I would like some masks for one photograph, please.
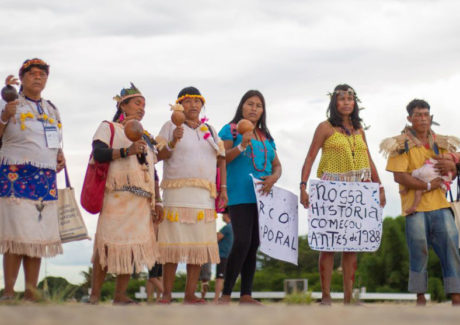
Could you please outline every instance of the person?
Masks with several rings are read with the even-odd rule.
[[[59,111],[51,102],[42,98],[42,92],[45,88],[49,74],[49,65],[41,59],[35,58],[24,61],[19,70],[19,77],[21,85],[18,99],[7,103],[1,101],[0,136],[2,143],[0,150],[0,252],[3,256],[3,265],[5,288],[1,300],[14,299],[14,286],[22,262],[25,275],[25,300],[34,301],[38,300],[37,291],[37,284],[42,257],[54,257],[63,252],[59,233],[58,222],[56,173],[63,169],[66,162],[60,146],[62,137]],[[18,84],[18,80],[11,75],[6,78],[6,85]]]
[[[185,124],[176,127],[171,121],[165,123],[156,139],[159,147],[159,159],[163,159],[163,178],[161,184],[165,213],[165,221],[160,224],[158,241],[160,250],[160,261],[163,265],[164,293],[161,303],[170,303],[172,290],[174,283],[177,264],[181,262],[186,263],[187,274],[184,303],[189,304],[202,304],[206,301],[195,296],[195,292],[200,272],[200,266],[206,263],[219,263],[217,242],[215,234],[215,219],[217,215],[215,209],[216,197],[219,206],[224,207],[227,202],[226,176],[225,169],[225,151],[222,142],[216,133],[213,127],[206,123],[206,118],[200,119],[200,113],[205,103],[205,99],[196,87],[186,87],[179,92],[175,105],[183,110],[186,119]],[[221,191],[217,194],[216,185],[216,165],[220,170]]]
[[[131,120],[141,121],[145,113],[145,98],[137,88],[131,82],[131,87],[122,89],[120,95],[115,96],[117,111],[112,122],[102,122],[98,128],[93,138],[93,159],[98,162],[110,162],[104,195],[104,200],[97,226],[92,260],[93,266],[92,290],[89,303],[96,304],[99,300],[106,272],[116,274],[116,285],[113,303],[122,305],[135,303],[126,294],[128,283],[131,275],[134,271],[139,272],[143,267],[152,268],[158,256],[154,227],[154,222],[159,222],[161,217],[161,208],[155,188],[154,173],[155,154],[153,148],[153,140],[149,134],[145,132],[142,139],[132,143],[125,134],[124,125]],[[110,148],[110,140],[113,133],[113,144]],[[111,124],[114,130],[112,134]]]
[[[302,168],[300,187],[300,202],[305,208],[309,208],[309,198],[306,188],[313,164],[321,148],[322,154],[316,176],[322,180],[354,182],[371,182],[380,183],[380,179],[367,147],[365,135],[362,125],[362,120],[359,115],[358,98],[354,89],[346,84],[340,84],[334,88],[327,111],[328,119],[319,124],[316,130]],[[322,295],[321,303],[326,306],[331,304],[330,286],[334,259],[334,252],[322,251],[319,257],[319,270],[321,279]],[[357,254],[353,252],[342,252],[342,259],[344,298],[344,303],[348,305],[351,301],[355,273],[357,266]],[[383,208],[386,202],[383,186],[380,184],[380,203]]]
[[[162,265],[161,264],[157,262],[153,267],[153,268],[149,270],[148,274],[148,278],[146,283],[147,301],[151,302],[152,301],[154,300],[154,292],[156,292],[156,297],[155,301],[158,302],[161,298],[163,291],[162,267]]]
[[[261,92],[254,90],[249,90],[243,96],[237,108],[234,118],[220,130],[219,135],[224,141],[227,165],[229,202],[228,208],[231,220],[234,237],[233,245],[228,259],[223,291],[220,303],[225,304],[229,303],[234,285],[239,274],[241,273],[241,280],[240,303],[261,304],[256,300],[252,298],[252,285],[256,267],[256,256],[259,243],[258,215],[255,194],[250,174],[261,180],[258,185],[263,196],[268,194],[281,175],[281,164],[277,154],[274,140],[267,127],[266,118],[267,114],[265,100]],[[236,133],[236,124],[243,119],[247,119],[253,124],[254,129],[241,135]]]
[[[154,298],[154,292],[156,293],[156,297],[155,301],[158,302],[161,298],[163,291],[162,265],[162,264],[156,262],[154,266],[149,270],[148,274],[148,278],[146,282],[147,302],[153,302]],[[155,189],[156,193],[160,193],[159,190],[159,178],[155,169]],[[158,234],[159,224],[155,222],[154,226],[155,234],[156,238],[158,238]],[[159,205],[163,208],[162,203],[157,200],[157,205]],[[160,221],[164,216],[160,215]],[[162,214],[163,210],[161,208],[160,214]]]
[[[206,294],[209,288],[209,282],[211,278],[211,263],[206,263],[202,265],[201,266],[199,278],[199,282],[201,283],[201,299],[205,300]]]
[[[227,207],[222,214],[222,218],[225,224],[217,233],[217,237],[219,250],[220,263],[216,265],[215,295],[214,303],[218,303],[218,300],[222,292],[228,258],[233,244],[233,233],[232,228],[231,221]]]
[[[452,180],[453,173],[452,172],[445,174],[440,174],[437,170],[435,166],[438,162],[434,158],[430,158],[425,161],[424,165],[412,171],[411,175],[416,178],[420,180],[425,182],[429,182],[439,177],[443,178],[443,183],[440,188],[446,193],[450,188],[450,184]],[[415,212],[418,205],[420,203],[423,192],[423,190],[416,190],[414,196],[414,200],[412,204],[409,209],[404,212],[409,215]],[[408,190],[404,188],[400,191],[402,194],[406,194]]]
[[[428,253],[428,246],[431,245],[441,262],[445,293],[451,294],[452,305],[460,305],[460,258],[458,250],[458,233],[450,206],[441,188],[443,183],[442,177],[438,177],[428,182],[421,181],[411,175],[412,171],[422,166],[427,159],[449,152],[454,152],[460,143],[457,138],[435,134],[431,129],[430,105],[425,100],[415,99],[408,104],[406,108],[410,125],[405,127],[401,135],[386,139],[381,144],[381,150],[389,156],[386,169],[393,174],[395,182],[399,184],[400,189],[404,188],[408,191],[400,193],[402,209],[402,213],[405,217],[406,237],[409,253],[409,277],[408,290],[417,294],[417,305],[426,305],[425,295],[427,289],[428,277],[427,273]],[[417,190],[423,190],[421,201],[417,206],[415,212],[409,215],[405,213],[411,205]]]

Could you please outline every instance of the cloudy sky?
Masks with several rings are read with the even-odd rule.
[[[3,0],[0,13],[0,78],[16,73],[25,58],[40,57],[52,66],[44,97],[53,101],[60,109],[64,127],[65,151],[73,185],[79,195],[94,131],[102,120],[112,118],[115,108],[112,97],[132,81],[146,96],[147,106],[144,127],[155,134],[170,116],[168,104],[173,102],[181,88],[191,85],[198,87],[207,99],[206,112],[211,124],[219,128],[231,119],[242,95],[249,89],[258,89],[266,96],[268,125],[276,141],[284,173],[278,184],[297,193],[301,167],[316,127],[324,119],[328,101],[326,94],[337,84],[347,82],[355,88],[365,108],[361,114],[366,124],[371,126],[367,133],[370,150],[386,189],[388,204],[384,211],[385,216],[396,216],[400,213],[399,196],[391,174],[385,172],[385,159],[378,153],[378,144],[383,138],[399,133],[406,123],[405,105],[413,98],[425,98],[431,105],[435,120],[442,125],[434,130],[446,134],[459,135],[457,124],[460,114],[457,110],[460,81],[459,1],[402,1],[391,0],[383,1],[244,0],[224,1],[212,0],[178,1],[107,1],[15,1]],[[79,272],[88,268],[92,249],[92,241],[64,244],[65,255],[46,261],[46,274],[64,276],[78,284],[82,279]],[[91,235],[95,232],[97,216],[83,214]],[[300,234],[306,233],[306,212],[300,211]],[[23,289],[22,273],[18,280],[17,289]],[[1,272],[0,287],[4,286]],[[45,266],[40,275],[45,276]]]

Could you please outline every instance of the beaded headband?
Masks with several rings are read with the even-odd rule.
[[[129,88],[125,88],[121,89],[120,94],[113,97],[113,98],[117,103],[117,107],[119,107],[122,102],[127,99],[135,97],[144,97],[142,94],[135,86],[131,81],[130,83],[131,87]]]
[[[201,95],[196,95],[186,94],[180,97],[176,100],[176,104],[180,103],[181,102],[187,98],[199,98],[203,103],[204,105],[205,101],[205,98]]]
[[[44,67],[48,74],[49,65],[44,61],[40,59],[32,59],[30,60],[26,60],[22,65],[19,71],[19,75],[22,76],[24,71],[25,70],[31,66],[33,66]]]

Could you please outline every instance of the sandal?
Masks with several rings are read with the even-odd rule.
[[[129,299],[130,300],[122,301],[118,301],[120,302],[114,301],[113,302],[112,304],[115,306],[116,305],[121,306],[134,305],[138,305],[140,304],[136,301]]]
[[[161,299],[156,303],[168,305],[171,304],[171,299]]]
[[[189,301],[185,301],[184,299],[184,304],[189,305],[202,305],[207,304],[206,300],[205,300],[201,298],[198,299]]]

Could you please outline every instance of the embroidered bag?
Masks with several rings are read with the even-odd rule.
[[[58,189],[58,215],[59,231],[62,243],[87,239],[90,239],[86,226],[75,198],[74,188],[71,187],[67,169],[67,166],[64,167],[66,187],[63,189]]]
[[[107,175],[110,163],[109,162],[101,163],[98,162],[93,159],[93,155],[91,154],[86,173],[82,189],[80,201],[83,208],[90,213],[95,214],[100,212],[102,208]],[[109,124],[111,133],[110,142],[110,148],[112,147],[114,135],[114,127],[112,123],[104,121]]]

